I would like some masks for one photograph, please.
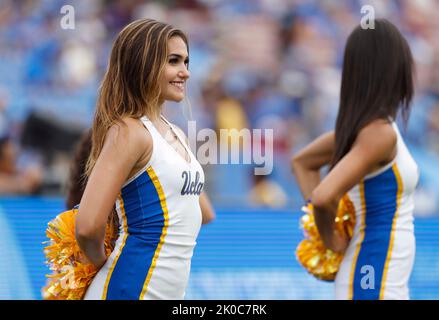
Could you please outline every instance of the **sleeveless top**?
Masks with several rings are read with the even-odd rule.
[[[85,299],[183,299],[190,271],[191,260],[202,220],[199,198],[204,185],[204,171],[183,139],[170,123],[163,118],[172,128],[189,155],[190,162],[184,159],[161,135],[148,118],[144,117],[141,120],[150,133],[153,141],[153,150],[149,162],[137,173],[124,184],[117,198],[116,205],[120,226],[118,239],[112,253],[93,281],[86,294]]]
[[[413,265],[415,248],[413,216],[414,206],[414,194],[419,178],[419,172],[418,167],[408,150],[403,140],[396,124],[392,122],[393,127],[397,135],[397,154],[391,162],[375,172],[368,175],[357,185],[347,193],[355,208],[356,214],[356,223],[353,236],[348,247],[336,278],[336,297],[343,299],[408,299],[408,281]]]

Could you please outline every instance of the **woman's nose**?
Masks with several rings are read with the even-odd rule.
[[[186,78],[186,79],[190,77],[190,74],[189,69],[188,71],[185,67],[184,69],[180,70],[178,74],[178,76],[182,78]]]

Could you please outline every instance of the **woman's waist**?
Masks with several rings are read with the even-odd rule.
[[[356,218],[357,224],[365,225],[370,227],[379,228],[387,228],[392,225],[397,228],[401,227],[404,228],[408,226],[413,226],[414,217],[413,212],[414,206],[408,205],[394,205],[390,204],[374,205],[370,204],[357,211],[356,209]]]
[[[140,202],[133,199],[127,199],[122,209],[118,206],[119,219],[126,220],[124,222],[129,225],[135,225],[161,223],[166,220],[176,223],[186,220],[191,220],[193,217],[201,214],[201,210],[199,202],[199,196],[189,195],[182,196],[178,193],[168,197],[161,201],[148,201],[144,200]]]
[[[389,225],[391,226],[381,225],[365,225],[357,226],[354,231],[352,239],[355,243],[356,242],[360,241],[364,243],[369,241],[374,242],[379,241],[377,242],[383,241],[386,239],[395,238],[406,239],[414,237],[414,227],[413,223],[404,223],[406,224]]]
[[[123,229],[119,231],[118,238],[123,238],[130,239],[130,241],[139,242],[139,244],[146,244],[144,245],[159,243],[165,243],[170,245],[187,246],[194,246],[196,243],[196,239],[198,235],[198,231],[186,231],[178,230],[180,231],[166,229],[165,227],[160,230],[150,230],[142,228],[134,228]]]

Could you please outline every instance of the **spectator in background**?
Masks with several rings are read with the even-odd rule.
[[[24,168],[20,168],[18,165],[18,155],[19,151],[17,146],[13,141],[10,131],[9,119],[6,115],[6,110],[8,105],[9,97],[8,91],[1,87],[0,88],[0,195],[7,194],[31,194],[36,192],[41,185],[43,176],[41,168],[35,165],[30,165]]]
[[[34,166],[30,166],[23,169],[22,170],[18,168],[17,163],[18,150],[15,144],[13,143],[8,135],[3,135],[0,139],[0,195],[7,194],[31,194],[37,192],[42,182],[42,173],[41,168]]]
[[[254,175],[253,181],[254,185],[249,194],[250,202],[256,205],[260,205],[272,208],[280,208],[284,207],[287,203],[288,197],[284,190],[274,181],[269,176],[263,175]]]

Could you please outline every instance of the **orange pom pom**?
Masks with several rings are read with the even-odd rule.
[[[330,281],[334,280],[339,268],[341,262],[343,258],[343,254],[334,252],[326,248],[320,236],[314,218],[313,207],[310,202],[307,206],[302,208],[305,213],[301,218],[300,222],[304,235],[305,239],[299,243],[296,249],[296,256],[300,264],[310,273],[315,277],[321,280]],[[355,209],[353,204],[347,195],[340,200],[335,221],[335,228],[340,232],[346,234],[349,239],[351,239],[355,225]]]
[[[43,299],[48,300],[77,300],[82,299],[87,289],[97,272],[96,268],[93,264],[89,263],[76,242],[75,233],[75,217],[77,212],[76,208],[59,214],[56,218],[50,221],[46,230],[46,236],[50,239],[44,243],[48,244],[44,249],[47,264],[53,274],[47,275],[48,281],[46,285],[42,290]],[[114,242],[117,237],[117,231],[111,223],[106,225],[105,246],[105,251],[108,258],[114,247]]]

